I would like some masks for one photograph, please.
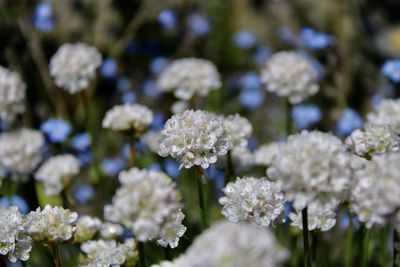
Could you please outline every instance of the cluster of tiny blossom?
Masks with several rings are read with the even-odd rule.
[[[228,140],[233,147],[242,146],[246,146],[247,144],[247,139],[251,136],[253,129],[252,125],[251,124],[248,120],[249,119],[239,116],[241,115],[236,114],[235,115],[231,115],[224,117],[222,117],[222,121],[225,128],[228,139]]]
[[[25,104],[24,104],[26,93],[26,86],[18,73],[9,70],[5,68],[0,66],[0,119],[7,120],[12,120],[19,114],[23,113],[25,110]]]
[[[267,171],[267,176],[272,179],[278,182],[285,194],[288,200],[293,201],[294,209],[301,210],[307,206],[309,202],[318,200],[322,202],[329,202],[334,199],[341,201],[347,196],[351,178],[351,170],[349,162],[350,157],[341,141],[333,135],[316,131],[310,132],[304,131],[299,134],[289,136],[287,141],[281,148],[271,166]]]
[[[377,125],[367,124],[365,130],[359,129],[354,131],[346,140],[346,145],[356,154],[363,157],[370,158],[374,154],[379,154],[389,152],[397,152],[400,150],[399,137],[392,127],[388,125]]]
[[[23,221],[24,221],[23,215],[19,212],[17,206],[12,206],[9,208],[5,208],[0,205],[0,255],[8,255],[8,259],[12,262],[15,262],[17,259],[25,261],[29,259],[29,253],[32,247],[31,242],[31,238],[24,233]]]
[[[151,123],[153,119],[153,112],[147,107],[143,105],[139,104],[133,104],[131,105],[119,105],[115,106],[110,110],[106,114],[102,122],[103,128],[109,128],[116,131],[126,131],[133,130],[140,133],[147,129]]]
[[[41,149],[45,142],[43,135],[39,132],[34,130],[24,128],[19,130],[11,132],[7,132],[0,135],[0,164],[6,169],[14,173],[24,174],[28,174],[35,169],[42,159],[41,154]]]
[[[35,211],[32,211],[27,215],[25,223],[25,228],[28,234],[36,241],[42,241],[54,243],[67,241],[72,239],[76,229],[75,223],[78,217],[77,213],[71,211],[60,207],[53,207],[47,204],[42,211],[40,207]]]
[[[90,82],[95,76],[96,69],[101,65],[102,61],[101,55],[96,48],[82,43],[78,43],[76,44],[65,44],[60,47],[50,60],[50,73],[55,80],[56,85],[68,91],[72,94],[85,90],[89,85]]]
[[[376,224],[381,225],[385,224],[386,218],[400,208],[400,201],[399,197],[400,191],[400,164],[400,154],[394,153],[392,154],[387,154],[373,155],[370,161],[360,158],[354,158],[352,161],[354,172],[354,180],[351,192],[351,210],[357,214],[358,218],[361,222],[365,222],[367,227],[371,227]]]
[[[181,223],[183,219],[183,213],[181,216],[181,196],[171,178],[161,172],[148,170],[142,170],[135,168],[131,168],[130,170],[119,173],[119,180],[122,185],[117,191],[112,200],[112,205],[106,205],[104,209],[105,219],[114,222],[122,224],[134,233],[136,238],[140,241],[158,240],[161,245],[168,245],[172,248],[176,247],[178,243],[179,237],[183,236],[186,229]]]
[[[317,201],[309,203],[307,207],[308,230],[311,231],[316,229],[320,229],[322,231],[327,231],[331,229],[336,223],[336,215],[335,210],[337,203],[327,203],[323,204]],[[302,214],[301,210],[297,210],[296,212],[292,212],[288,215],[291,221],[291,226],[300,227],[298,228],[303,229],[302,218]]]
[[[174,115],[165,123],[164,128],[161,132],[159,155],[165,157],[169,155],[180,160],[181,167],[190,168],[195,165],[200,166],[205,169],[217,161],[217,156],[226,155],[231,145],[230,145],[226,131],[220,118],[206,111],[196,110],[187,110],[182,114]]]
[[[276,184],[267,180],[266,178],[242,177],[233,182],[228,183],[223,190],[225,195],[219,199],[219,203],[223,206],[222,213],[230,222],[248,221],[263,226],[268,226],[281,214],[284,209],[284,203],[285,201],[283,193],[278,189]]]
[[[35,174],[35,179],[44,183],[45,193],[48,195],[56,195],[62,191],[65,185],[68,185],[72,177],[78,174],[80,169],[79,162],[73,155],[66,154],[64,155],[60,155],[49,158],[48,160],[44,162]]]
[[[82,244],[80,249],[86,254],[85,263],[87,265],[79,265],[82,266],[91,266],[95,267],[102,266],[118,266],[122,265],[127,262],[134,264],[137,260],[136,246],[133,238],[125,239],[124,243],[118,243],[114,240],[102,240],[88,241]]]
[[[166,92],[174,92],[175,97],[184,100],[190,100],[194,95],[207,96],[211,90],[215,90],[221,87],[221,83],[220,76],[217,69],[213,63],[207,60],[194,58],[185,58],[183,59],[176,60],[166,67],[157,80],[157,85],[160,90]]]
[[[257,149],[254,153],[254,164],[256,165],[265,166],[267,167],[271,165],[279,153],[281,147],[282,147],[283,143],[279,142],[274,142],[268,144],[262,145],[259,147]]]
[[[234,267],[240,266],[253,267],[274,267],[281,266],[283,262],[288,256],[288,252],[279,245],[272,233],[265,229],[249,224],[235,224],[227,222],[219,222],[208,229],[195,239],[193,243],[182,256],[170,263],[165,262],[152,267]]]
[[[86,215],[82,215],[84,216],[79,217],[76,223],[76,231],[74,235],[74,242],[84,242],[89,240],[95,236],[95,235],[99,230],[102,224],[101,220],[95,217],[90,216]]]
[[[374,111],[370,112],[367,116],[367,122],[371,124],[378,125],[389,125],[394,128],[397,133],[400,133],[400,99],[395,100],[391,99],[385,99],[376,107]]]
[[[288,97],[289,101],[293,104],[299,103],[309,96],[318,92],[319,86],[317,83],[317,73],[311,63],[301,55],[295,52],[278,52],[270,57],[261,73],[261,79],[268,91],[276,94],[281,97]]]

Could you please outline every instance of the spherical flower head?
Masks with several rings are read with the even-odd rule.
[[[95,76],[96,69],[101,65],[102,61],[101,55],[96,48],[83,43],[71,44],[68,43],[61,46],[53,56],[50,61],[50,73],[55,80],[56,85],[62,88],[72,94],[75,94],[88,88],[90,82]]]
[[[174,92],[175,97],[184,100],[190,100],[195,95],[204,97],[208,95],[210,91],[218,89],[221,87],[221,83],[220,76],[217,69],[213,63],[205,59],[189,58],[185,58],[183,59],[175,60],[163,70],[157,81],[157,85],[160,90],[164,92]]]
[[[24,128],[16,131],[7,132],[0,135],[0,164],[9,171],[13,173],[23,174],[28,174],[35,169],[42,159],[41,150],[45,142],[43,135],[39,132],[34,130]]]
[[[57,195],[63,190],[65,186],[69,184],[72,178],[78,174],[80,169],[80,165],[78,160],[75,156],[68,154],[60,155],[49,158],[48,160],[44,162],[35,174],[35,179],[44,183],[45,191],[46,195]]]
[[[84,242],[89,240],[93,238],[94,236],[99,230],[102,224],[101,220],[95,217],[90,216],[86,215],[82,215],[84,216],[79,217],[76,223],[76,231],[74,235],[74,242]]]
[[[253,128],[251,124],[247,118],[243,117],[242,117],[238,114],[234,114],[236,115],[231,115],[224,117],[221,118],[224,128],[225,128],[229,143],[234,147],[239,146],[247,146],[247,139],[250,138],[251,134],[252,134]]]
[[[267,91],[274,93],[281,97],[288,97],[290,103],[295,104],[301,102],[308,97],[315,94],[319,91],[319,85],[317,84],[318,74],[308,60],[301,55],[295,52],[278,52],[270,57],[261,73],[261,81],[265,84]]]
[[[76,226],[75,223],[78,217],[77,213],[71,211],[60,207],[53,207],[49,205],[46,205],[43,210],[40,207],[35,211],[30,212],[27,216],[24,226],[26,231],[28,235],[32,237],[34,241],[39,241],[51,243],[60,243],[71,240],[76,230]]]
[[[307,208],[308,230],[311,231],[316,229],[320,229],[322,231],[329,231],[336,223],[336,212],[335,214],[336,203],[332,203],[322,204],[317,201],[309,203]],[[291,221],[291,226],[297,227],[303,230],[302,215],[301,209],[296,211],[297,212],[292,212],[288,215]]]
[[[181,163],[181,167],[190,168],[195,165],[200,166],[204,169],[208,168],[210,164],[216,163],[218,156],[226,155],[231,146],[226,131],[220,118],[206,111],[196,110],[187,110],[182,114],[178,114],[173,116],[165,123],[164,128],[161,132],[159,156],[165,157],[169,155],[178,159]]]
[[[0,119],[5,120],[13,120],[19,114],[23,113],[25,110],[25,105],[24,103],[26,95],[26,86],[18,73],[9,70],[5,68],[0,66]]]
[[[147,107],[143,105],[137,104],[130,105],[121,105],[115,106],[110,110],[106,114],[102,122],[103,128],[109,128],[113,130],[123,132],[130,131],[134,131],[138,133],[141,133],[148,128],[151,123],[153,119],[153,114],[152,110]]]
[[[223,206],[222,213],[229,221],[234,222],[245,221],[266,227],[273,223],[274,220],[281,214],[284,209],[284,196],[275,183],[269,181],[264,177],[258,179],[253,177],[242,177],[233,182],[228,183],[223,190],[225,195],[219,199],[219,203]]]
[[[354,171],[354,175],[350,201],[350,208],[357,216],[359,221],[366,223],[366,227],[370,228],[374,225],[383,225],[387,222],[387,217],[400,208],[400,201],[398,197],[400,193],[400,180],[399,176],[400,168],[399,164],[400,160],[400,154],[396,153],[389,153],[387,154],[373,155],[371,160],[369,161],[359,157],[353,159],[352,163]]]
[[[341,141],[333,135],[316,131],[310,132],[304,131],[299,134],[289,136],[287,141],[281,148],[278,154],[267,172],[269,178],[278,182],[288,199],[293,202],[295,209],[301,210],[307,206],[309,202],[317,200],[323,202],[330,202],[334,199],[340,201],[347,197],[348,190],[350,186],[351,171],[349,163],[350,157]]]
[[[386,99],[382,101],[381,101],[379,105],[376,107],[374,111],[370,112],[367,116],[367,122],[372,124],[379,125],[388,125],[392,126],[397,133],[400,133],[400,99],[396,100],[390,99]]]
[[[284,143],[280,142],[273,142],[268,144],[262,145],[254,151],[254,164],[267,167],[271,165],[279,153],[280,149]]]
[[[134,233],[136,238],[142,242],[162,239],[172,247],[178,242],[171,238],[171,223],[180,224],[182,218],[179,214],[182,206],[180,193],[176,190],[176,185],[171,178],[159,171],[143,170],[132,168],[127,171],[124,171],[119,174],[119,180],[122,186],[117,191],[112,200],[112,205],[106,205],[104,209],[105,219],[112,222],[120,223]],[[182,228],[176,230],[177,238],[183,235]]]

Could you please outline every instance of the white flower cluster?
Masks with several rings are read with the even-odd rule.
[[[336,223],[336,215],[335,210],[337,203],[329,203],[323,204],[317,201],[309,203],[307,208],[307,212],[308,230],[311,231],[316,229],[320,229],[322,231],[327,231],[331,229]],[[298,209],[295,213],[292,211],[289,215],[290,220],[292,221],[291,226],[300,227],[298,228],[303,229],[302,218],[302,211]]]
[[[400,153],[373,155],[370,161],[360,158],[353,159],[354,177],[354,183],[351,192],[351,210],[357,214],[359,220],[366,223],[366,227],[371,227],[376,224],[381,225],[385,224],[387,217],[400,208],[400,201],[399,197],[400,191],[400,164]]]
[[[279,153],[280,149],[284,143],[278,142],[273,142],[268,144],[262,145],[259,147],[257,149],[254,153],[254,164],[267,167],[271,165]]]
[[[278,189],[276,184],[267,180],[265,177],[260,178],[248,177],[242,177],[233,182],[228,183],[223,190],[225,195],[219,199],[219,203],[223,206],[221,213],[231,222],[248,221],[263,226],[268,226],[273,223],[276,218],[281,214],[284,209],[284,203],[285,201],[283,193]]]
[[[281,266],[283,262],[288,256],[288,252],[279,245],[272,233],[265,229],[249,224],[235,224],[227,222],[219,222],[208,229],[195,239],[193,243],[184,254],[172,262],[164,262],[159,265],[154,265],[153,267],[234,267],[240,266],[253,267],[274,267]]]
[[[103,239],[112,239],[117,238],[121,236],[124,230],[122,226],[118,224],[107,222],[103,222],[100,227],[100,237]]]
[[[311,63],[301,55],[296,52],[278,52],[270,57],[261,73],[261,80],[265,85],[268,91],[276,94],[281,97],[288,97],[289,101],[293,104],[301,102],[310,95],[313,95],[318,92],[319,86],[317,83],[317,73]]]
[[[371,124],[378,125],[388,125],[392,126],[397,133],[400,133],[400,99],[395,100],[391,99],[386,99],[381,102],[372,113],[371,111],[367,116],[367,122]]]
[[[231,145],[230,145],[226,131],[220,118],[206,111],[196,110],[186,110],[183,114],[173,115],[165,124],[161,134],[159,155],[165,157],[169,155],[174,158],[178,158],[181,162],[181,167],[190,168],[195,165],[200,166],[205,169],[217,161],[217,156],[226,155]]]
[[[282,188],[288,200],[292,201],[296,210],[301,210],[307,206],[309,202],[318,200],[322,202],[330,202],[334,200],[342,201],[347,196],[352,173],[349,162],[350,157],[341,141],[333,135],[316,131],[310,132],[304,131],[299,134],[289,136],[287,141],[281,148],[279,153],[276,157],[271,166],[267,171],[267,176],[271,179],[277,181]]]
[[[24,128],[19,130],[11,132],[7,132],[0,135],[0,164],[6,169],[14,173],[24,174],[28,174],[35,169],[42,159],[41,154],[41,149],[45,142],[43,135],[39,132],[34,130]]]
[[[76,231],[76,227],[74,223],[76,222],[78,216],[76,212],[71,212],[70,210],[59,207],[53,207],[47,204],[42,211],[40,207],[35,211],[32,211],[27,215],[25,223],[25,228],[28,234],[36,241],[42,241],[54,243],[67,241],[71,239]]]
[[[49,69],[51,75],[55,80],[56,85],[68,91],[72,94],[85,90],[89,85],[90,82],[95,76],[96,69],[101,65],[102,61],[101,55],[96,48],[83,43],[71,44],[68,43],[61,46],[53,56],[50,61]]]
[[[132,264],[137,261],[136,245],[135,244],[134,239],[127,239],[122,243],[118,243],[114,240],[102,240],[90,241],[86,242],[81,245],[81,250],[86,254],[85,265],[79,265],[82,266],[89,266],[93,267],[106,266],[118,266],[122,265],[127,262],[132,263]]]
[[[346,145],[356,154],[363,157],[370,158],[374,154],[378,154],[390,152],[397,152],[400,150],[399,137],[395,131],[391,126],[387,125],[379,125],[367,124],[364,130],[360,129],[355,130],[346,140]]]
[[[49,158],[48,160],[44,162],[35,174],[35,179],[44,183],[45,191],[46,195],[56,195],[62,191],[64,187],[70,183],[71,178],[79,173],[80,167],[78,159],[74,156],[69,154],[60,155]]]
[[[126,131],[133,130],[140,133],[146,130],[151,123],[153,119],[153,114],[152,110],[145,106],[140,104],[134,104],[130,105],[119,105],[115,106],[110,110],[106,114],[102,122],[103,128],[108,128],[112,129],[116,131]]]
[[[9,70],[5,68],[0,66],[0,119],[7,120],[12,120],[19,114],[23,113],[25,110],[25,106],[26,86],[18,73]]]
[[[124,171],[119,174],[119,180],[122,185],[117,191],[112,200],[112,205],[106,205],[104,209],[105,219],[114,222],[122,224],[134,233],[136,238],[140,241],[158,240],[160,244],[164,246],[168,245],[172,248],[176,247],[180,238],[187,229],[181,224],[184,216],[181,210],[182,206],[180,193],[176,190],[176,185],[171,178],[161,172],[132,168],[127,171]]]
[[[83,242],[89,240],[94,237],[97,232],[98,232],[100,228],[102,223],[101,220],[95,217],[90,216],[86,215],[82,215],[84,216],[79,217],[76,223],[76,231],[74,235],[74,242]]]
[[[32,247],[31,242],[31,238],[24,233],[24,229],[23,225],[24,219],[23,215],[19,212],[17,207],[13,206],[9,208],[5,208],[0,205],[0,255],[8,255],[8,259],[12,262],[15,262],[17,259],[25,261],[29,259],[29,254]]]
[[[160,75],[157,81],[157,85],[160,90],[164,92],[174,92],[175,97],[184,100],[190,100],[194,95],[207,96],[211,90],[215,90],[221,87],[221,83],[220,76],[217,69],[213,63],[207,60],[194,58],[185,58],[183,59],[175,60],[168,66],[164,70]]]
[[[225,128],[228,139],[228,140],[233,147],[242,146],[247,146],[247,139],[251,136],[253,129],[252,125],[251,124],[247,118],[243,117],[242,118],[239,114],[235,114],[235,115],[224,116],[223,115],[221,119]]]

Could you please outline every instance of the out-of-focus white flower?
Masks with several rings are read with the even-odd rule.
[[[18,73],[11,71],[6,68],[0,66],[0,119],[7,120],[12,120],[19,114],[23,113],[25,110],[25,103],[24,103],[26,95],[26,86]]]
[[[76,212],[71,212],[70,210],[59,207],[53,207],[47,204],[42,211],[40,207],[35,211],[32,211],[27,215],[25,223],[25,228],[29,236],[31,236],[35,241],[56,242],[62,242],[70,240],[73,236],[76,230],[75,222],[76,222],[78,216]]]
[[[227,136],[226,131],[220,118],[209,112],[199,110],[195,111],[191,110],[187,110],[182,114],[174,115],[165,123],[164,128],[161,132],[161,137],[159,155],[165,157],[169,155],[180,160],[181,167],[190,168],[195,165],[201,166],[204,169],[208,168],[210,164],[216,163],[218,156],[226,155],[231,146]]]
[[[94,237],[94,236],[99,230],[102,225],[102,224],[101,220],[95,217],[90,216],[86,215],[82,215],[84,216],[79,217],[76,223],[76,231],[74,235],[74,242],[84,242],[89,240]]]
[[[183,59],[175,60],[163,70],[157,81],[157,85],[160,90],[164,92],[174,92],[175,97],[184,100],[190,100],[194,95],[198,95],[204,97],[208,95],[211,90],[215,90],[221,88],[221,83],[220,76],[217,69],[213,63],[207,60],[194,58],[185,58]]]
[[[156,154],[157,154],[159,150],[160,144],[161,133],[160,132],[152,131],[148,131],[148,132],[142,135],[141,138],[142,142],[148,147],[150,151]]]
[[[122,235],[123,231],[124,230],[122,226],[118,224],[106,222],[105,222],[101,224],[100,229],[100,234],[101,238],[106,239],[111,239],[116,238]]]
[[[312,202],[307,206],[307,210],[308,230],[311,231],[316,229],[320,229],[322,231],[327,231],[331,229],[336,223],[336,215],[335,211],[337,203],[330,203],[322,204],[317,201],[316,202]],[[302,211],[297,209],[296,213],[292,212],[288,215],[291,221],[291,226],[300,227],[298,228],[303,229],[302,218]]]
[[[285,201],[283,193],[280,191],[275,183],[269,181],[264,177],[258,179],[253,177],[242,177],[244,178],[239,178],[234,182],[229,182],[223,190],[225,195],[219,199],[219,203],[223,206],[222,213],[226,218],[232,222],[247,221],[263,226],[268,226],[281,214],[284,209],[284,203]]]
[[[17,259],[25,261],[29,259],[29,253],[32,247],[31,242],[31,238],[24,233],[23,221],[24,221],[23,215],[19,212],[17,206],[12,206],[9,208],[5,208],[0,205],[0,255],[8,255],[8,259],[12,262],[16,262]]]
[[[387,152],[397,152],[400,150],[399,137],[395,131],[391,126],[387,125],[377,125],[367,124],[364,130],[359,129],[354,131],[346,140],[346,145],[357,155],[369,158],[373,154],[379,154]]]
[[[352,163],[354,170],[354,179],[351,193],[350,206],[351,210],[357,214],[359,220],[366,223],[366,227],[371,228],[374,224],[381,225],[386,223],[387,217],[400,208],[400,201],[399,197],[400,191],[400,164],[400,154],[396,153],[391,154],[387,154],[373,155],[370,161],[360,158],[354,159]]]
[[[281,147],[284,143],[280,142],[274,142],[269,144],[261,145],[254,153],[254,164],[256,165],[265,166],[267,167],[271,165],[275,159],[278,154]]]
[[[42,159],[41,154],[41,149],[45,142],[43,135],[39,132],[34,130],[24,128],[16,131],[7,132],[0,135],[0,165],[1,165],[8,170],[14,173],[24,174],[28,174],[35,169]]]
[[[189,108],[189,103],[186,101],[175,101],[171,106],[171,107],[170,111],[174,114],[180,114],[182,113]]]
[[[68,91],[72,94],[82,91],[88,88],[90,82],[95,76],[96,69],[101,65],[102,61],[101,55],[95,47],[89,46],[83,43],[79,43],[75,44],[63,44],[51,58],[49,67],[51,76],[55,79],[56,85]]]
[[[251,124],[247,118],[243,117],[242,117],[238,114],[234,114],[236,115],[222,116],[222,119],[221,117],[224,127],[225,127],[227,136],[229,141],[233,147],[242,146],[247,146],[247,139],[251,136],[253,129],[252,125]]]
[[[400,99],[395,100],[391,99],[385,99],[376,107],[374,111],[370,112],[367,116],[367,122],[371,124],[378,125],[389,125],[393,127],[396,133],[400,134]]]
[[[105,218],[110,221],[122,224],[134,233],[136,238],[140,241],[158,240],[163,245],[167,244],[171,247],[175,247],[177,243],[177,239],[182,236],[185,231],[184,227],[179,226],[182,221],[181,208],[182,206],[180,193],[177,191],[176,186],[172,179],[162,172],[147,170],[140,170],[136,168],[132,168],[127,171],[124,171],[119,174],[119,180],[122,186],[117,191],[113,198],[111,205],[106,205],[104,209]],[[172,232],[177,233],[175,237],[171,236]],[[170,224],[174,224],[173,228]]]
[[[276,181],[280,185],[288,200],[292,201],[296,210],[301,210],[306,207],[308,203],[319,200],[322,203],[335,200],[340,201],[347,197],[351,179],[350,157],[341,141],[333,135],[316,131],[310,132],[304,131],[299,134],[289,136],[287,142],[283,144],[278,154],[270,167],[267,171],[267,176]]]
[[[250,150],[245,146],[241,146],[237,147],[234,147],[231,151],[232,160],[233,162],[235,171],[242,172],[249,170],[254,164],[254,157]]]
[[[261,72],[261,81],[265,84],[267,91],[274,93],[281,97],[288,97],[289,101],[293,104],[301,102],[306,98],[318,92],[319,86],[317,83],[318,75],[311,63],[303,56],[295,52],[278,52],[270,57]]]
[[[115,106],[110,110],[106,114],[102,122],[103,128],[108,128],[112,129],[116,131],[126,131],[133,130],[139,133],[143,132],[151,123],[153,119],[153,112],[147,107],[143,105],[139,104],[133,104],[129,105],[119,105]]]
[[[35,174],[35,179],[44,183],[45,193],[48,195],[55,195],[61,192],[65,186],[69,184],[72,177],[78,174],[80,169],[78,159],[72,155],[66,154],[52,157],[43,163],[42,165]]]

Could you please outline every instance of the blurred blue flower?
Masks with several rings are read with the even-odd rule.
[[[337,124],[336,128],[338,133],[339,134],[343,136],[347,136],[351,134],[351,132],[355,130],[363,127],[363,120],[360,115],[359,113],[352,109],[348,108],[343,112],[343,113]]]
[[[71,124],[68,122],[61,119],[48,119],[40,125],[40,131],[45,134],[51,143],[60,143],[66,140],[67,136],[68,137],[72,130]]]
[[[205,175],[209,180],[214,182],[217,193],[218,196],[222,196],[223,192],[224,191],[222,191],[225,185],[225,175],[224,171],[222,171],[213,166],[210,166],[209,168],[205,170]]]
[[[74,136],[71,141],[71,148],[72,148],[77,151],[81,151],[80,152],[88,150],[91,144],[92,140],[91,136],[89,133],[85,132],[81,133],[79,133]]]
[[[265,94],[264,90],[258,89],[244,89],[240,92],[239,97],[239,101],[242,106],[247,109],[252,110],[253,110],[260,107],[263,103],[264,102]]]
[[[293,210],[293,207],[291,202],[287,201],[286,201],[284,205],[284,222],[289,223],[290,221],[289,216],[290,212],[294,211]]]
[[[94,197],[95,191],[93,187],[91,185],[87,184],[80,184],[82,185],[75,186],[72,191],[72,194],[77,203],[82,205],[87,203]]]
[[[106,175],[110,176],[114,176],[118,174],[125,166],[126,164],[124,160],[120,158],[106,158],[101,161],[101,168]]]
[[[168,64],[168,60],[166,58],[162,57],[157,57],[153,59],[150,64],[150,70],[153,74],[157,74],[161,73],[161,72]]]
[[[322,117],[322,113],[320,109],[315,105],[309,104],[310,105],[303,104],[305,105],[297,105],[292,108],[291,115],[296,125],[297,129],[303,130],[304,129],[308,129],[320,121]]]
[[[312,50],[320,50],[325,48],[334,44],[335,38],[331,35],[324,33],[316,31],[315,30],[311,28],[306,27],[300,30],[299,37],[300,41],[304,47],[308,48]]]
[[[117,87],[118,91],[122,92],[122,93],[130,91],[132,88],[132,82],[129,78],[125,77],[122,77],[117,80]]]
[[[255,34],[250,30],[244,29],[239,31],[234,34],[233,39],[234,43],[239,47],[243,49],[247,49],[252,48],[256,43],[256,39],[257,41]]]
[[[265,64],[272,53],[272,49],[268,47],[263,46],[258,48],[257,49],[254,55],[253,54],[253,59],[254,63],[258,66],[262,66],[265,65]]]
[[[391,59],[386,61],[385,62],[381,69],[381,73],[395,83],[399,83],[400,81],[400,60],[395,59]]]
[[[159,131],[163,129],[166,119],[164,114],[161,112],[156,112],[153,117],[153,120],[150,126],[150,130],[155,131]]]
[[[6,267],[22,267],[24,266],[20,260],[15,261],[17,262],[12,262],[7,259]]]
[[[112,58],[106,58],[103,62],[103,63],[100,70],[102,77],[109,79],[115,78],[117,76],[118,72],[118,65],[116,60]]]
[[[17,195],[14,195],[9,198],[10,197],[1,197],[0,200],[0,206],[7,208],[11,206],[16,206],[21,213],[25,214],[29,212],[29,206],[24,198],[21,197]]]
[[[248,139],[248,143],[247,146],[250,151],[254,151],[258,146],[258,141],[254,138],[252,137]]]
[[[10,128],[12,124],[11,121],[2,119],[0,119],[0,133],[4,131],[6,131]]]
[[[133,92],[126,92],[122,95],[121,102],[124,104],[132,104],[136,102],[137,101],[137,97],[135,93]]]
[[[180,175],[179,164],[176,160],[168,159],[166,160],[164,160],[163,165],[166,173],[171,177],[175,179]]]
[[[143,83],[142,90],[144,94],[150,97],[156,97],[160,95],[161,93],[157,86],[155,81],[153,80],[147,80]]]
[[[298,36],[292,32],[289,28],[285,27],[280,27],[277,31],[277,35],[280,40],[289,45],[295,45],[299,42],[298,40]]]
[[[89,151],[83,151],[76,156],[79,162],[81,167],[87,166],[91,163],[92,159],[92,153]]]
[[[348,214],[349,213],[341,213],[340,216],[340,228],[343,230],[347,229],[349,227],[350,223],[350,218]]]
[[[248,72],[242,76],[239,81],[240,84],[242,88],[246,90],[249,89],[257,89],[261,88],[261,82],[260,77],[257,73],[253,72]]]
[[[195,36],[200,36],[198,37],[205,35],[210,31],[211,27],[209,20],[205,17],[199,14],[195,13],[194,13],[187,17],[187,25],[189,29]]]
[[[146,169],[154,171],[162,171],[162,169],[161,165],[157,163],[154,163],[146,167]]]
[[[164,9],[159,13],[158,18],[159,23],[163,26],[162,27],[168,30],[174,29],[177,23],[177,16],[176,12],[170,9]]]
[[[385,98],[382,94],[376,94],[372,96],[370,101],[373,107],[377,107]]]
[[[126,239],[130,238],[134,238],[134,234],[128,229],[126,228],[125,227],[121,236],[122,241],[124,241]]]
[[[46,2],[41,2],[36,5],[35,11],[33,17],[33,24],[38,31],[45,32],[49,32],[53,30],[55,23],[53,8],[51,4]]]

